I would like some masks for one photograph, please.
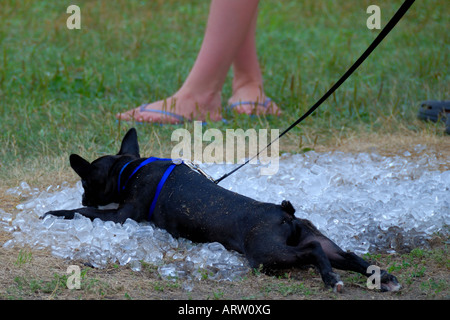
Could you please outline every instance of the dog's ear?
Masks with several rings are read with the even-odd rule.
[[[86,160],[79,156],[75,154],[71,154],[70,157],[70,164],[73,169],[80,177],[80,178],[85,179],[90,175],[91,164]]]
[[[136,129],[135,128],[131,128],[127,133],[123,139],[122,142],[120,150],[118,154],[119,155],[130,154],[135,156],[139,158],[140,157],[139,152],[139,148]]]

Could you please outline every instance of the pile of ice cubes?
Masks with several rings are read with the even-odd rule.
[[[247,165],[220,183],[222,187],[261,201],[280,203],[285,199],[290,200],[296,209],[296,216],[311,220],[318,229],[344,249],[353,251],[359,254],[376,251],[391,252],[406,250],[426,245],[426,239],[436,232],[447,234],[450,221],[450,159],[439,159],[431,153],[424,153],[417,159],[407,151],[401,156],[387,157],[372,153],[353,154],[338,152],[319,153],[312,151],[304,154],[284,155],[280,158],[278,174],[271,176],[260,176],[261,165]],[[141,270],[144,263],[158,266],[158,271],[163,278],[200,279],[204,277],[220,280],[232,280],[243,276],[250,270],[243,255],[226,249],[219,243],[197,244],[185,239],[175,239],[168,233],[150,223],[138,223],[129,219],[123,224],[88,219],[78,214],[74,220],[65,220],[50,216],[40,221],[39,217],[49,210],[73,209],[81,207],[82,188],[80,183],[70,187],[66,182],[59,186],[50,186],[44,190],[32,189],[24,182],[18,187],[10,189],[6,193],[23,196],[28,200],[16,207],[20,212],[14,215],[0,209],[0,228],[12,233],[12,239],[1,245],[5,248],[27,245],[36,248],[49,248],[54,256],[66,259],[79,260],[100,269],[110,263],[128,265],[135,271]],[[216,179],[237,165],[202,164],[201,168]]]

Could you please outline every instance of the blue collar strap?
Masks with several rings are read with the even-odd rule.
[[[122,168],[119,174],[118,181],[118,191],[119,193],[125,189],[128,183],[132,176],[136,173],[143,167],[155,161],[172,161],[172,159],[160,158],[150,157],[142,162],[135,168],[126,181],[121,189],[121,175],[125,169],[132,161],[125,164]],[[171,165],[167,168],[158,184],[153,200],[151,204],[149,212],[148,218],[149,222],[154,210],[160,193],[164,185],[170,174],[173,170],[177,164],[182,163],[180,162],[175,164],[175,163]]]

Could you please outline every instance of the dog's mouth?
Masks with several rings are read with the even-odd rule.
[[[86,201],[82,201],[82,205],[85,207],[98,208],[98,205],[91,204],[91,203]]]
[[[113,209],[115,210],[119,208],[119,204],[117,203],[108,203],[110,204],[102,205],[97,206],[98,209],[103,210],[109,210]]]
[[[98,204],[93,203],[87,199],[85,195],[83,193],[82,200],[82,205],[86,207],[89,207],[98,208]]]
[[[116,209],[120,206],[119,205],[118,203],[101,203],[103,204],[98,203],[94,203],[88,200],[83,196],[82,201],[82,205],[86,207],[97,208],[95,209],[105,210],[112,209]]]

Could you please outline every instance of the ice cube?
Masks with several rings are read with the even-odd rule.
[[[293,155],[285,154],[281,157],[278,175],[260,177],[259,166],[249,164],[222,182],[220,186],[262,201],[278,203],[286,199],[293,203],[298,217],[311,220],[316,227],[344,249],[354,251],[359,254],[375,250],[399,250],[416,245],[425,245],[425,239],[435,232],[449,232],[444,227],[450,223],[450,181],[449,160],[427,154],[427,147],[418,147],[420,157],[409,156],[406,152],[401,156],[388,157],[373,153],[354,154],[338,152],[311,152]],[[55,255],[71,259],[81,259],[95,267],[104,267],[109,262],[117,261],[122,264],[130,264],[131,268],[139,270],[139,260],[160,265],[159,270],[163,277],[170,275],[192,279],[202,277],[196,270],[203,267],[213,279],[231,279],[248,269],[245,258],[236,252],[226,250],[220,243],[197,244],[185,239],[175,239],[164,230],[159,229],[150,223],[139,223],[129,219],[122,225],[96,219],[92,221],[77,214],[74,220],[63,220],[50,216],[42,220],[37,219],[49,210],[71,209],[80,207],[83,190],[80,182],[71,188],[67,182],[55,187],[43,187],[43,192],[36,192],[25,181],[17,187],[9,189],[10,194],[24,194],[28,199],[17,206],[18,214],[0,210],[0,221],[2,229],[11,232],[12,238],[3,244],[4,248],[27,245],[37,248],[50,248]],[[200,166],[216,178],[237,166],[209,164]]]

